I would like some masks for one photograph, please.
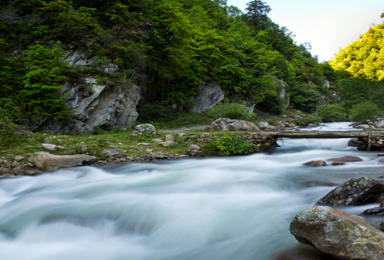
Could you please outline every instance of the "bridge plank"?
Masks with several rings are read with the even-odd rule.
[[[322,139],[333,138],[347,138],[364,137],[368,137],[369,131],[259,131],[258,134],[262,135],[271,136],[275,138],[318,138]],[[372,131],[372,137],[384,136],[384,131]]]

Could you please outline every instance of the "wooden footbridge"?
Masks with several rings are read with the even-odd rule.
[[[275,138],[319,138],[317,139],[351,138],[348,144],[350,146],[356,147],[360,150],[364,150],[371,151],[369,150],[384,151],[384,131],[377,131],[370,129],[371,130],[359,131],[259,131],[258,134],[268,136]]]

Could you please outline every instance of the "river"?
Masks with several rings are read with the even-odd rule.
[[[286,139],[279,142],[281,146],[272,155],[260,154],[224,158],[192,159],[154,163],[137,163],[98,167],[85,167],[66,169],[33,177],[18,177],[0,180],[0,260],[190,260],[272,260],[279,252],[295,247],[299,244],[289,232],[290,221],[302,209],[312,206],[332,189],[327,183],[341,184],[351,178],[365,176],[376,178],[384,173],[375,152],[360,152],[347,146],[348,139]],[[338,157],[347,155],[360,156],[364,161],[338,166],[330,166],[314,168],[303,166],[306,161]],[[333,123],[316,128],[325,131],[349,129],[348,123]],[[358,214],[373,205],[343,208],[349,213]]]

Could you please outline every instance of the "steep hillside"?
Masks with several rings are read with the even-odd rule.
[[[145,120],[151,120],[152,111],[165,111],[162,115],[167,118],[178,111],[196,111],[199,93],[214,97],[215,102],[225,99],[232,102],[242,102],[252,109],[256,105],[265,111],[279,114],[288,106],[308,112],[314,112],[323,95],[328,93],[326,76],[329,69],[328,64],[319,64],[304,45],[296,45],[289,30],[272,22],[267,16],[270,9],[266,3],[256,0],[249,3],[245,14],[235,7],[226,5],[225,1],[215,0],[113,0],[105,1],[75,0],[29,1],[17,0],[2,4],[0,15],[0,82],[3,87],[0,91],[0,116],[26,122],[38,129],[49,129],[55,132],[69,131],[67,127],[92,130],[95,125],[109,130],[116,126],[131,126],[139,115]],[[215,86],[213,95],[209,86]]]

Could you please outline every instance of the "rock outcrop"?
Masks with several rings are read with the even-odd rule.
[[[111,130],[117,126],[122,128],[132,126],[138,116],[136,108],[140,99],[140,91],[139,87],[132,83],[127,83],[117,87],[108,87],[105,85],[97,83],[96,78],[85,78],[84,83],[86,84],[71,86],[68,84],[62,89],[62,93],[66,95],[67,105],[74,110],[74,114],[69,123],[63,123],[52,121],[44,122],[38,126],[36,130],[47,130],[54,134],[71,132],[76,135],[81,135],[93,132],[93,127],[98,126],[106,130]]]
[[[346,182],[333,190],[316,203],[320,205],[341,206],[356,205],[361,205],[369,203],[378,202],[382,193],[384,192],[384,184],[373,179],[367,177],[363,177],[358,179],[351,179]]]
[[[323,253],[338,259],[349,259],[384,260],[384,232],[375,227],[363,219],[356,216],[350,215],[341,210],[330,208],[332,207],[321,206],[304,209],[295,216],[290,225],[290,232],[299,242],[311,245],[315,247]]]
[[[214,106],[218,103],[224,100],[224,93],[220,86],[220,84],[215,82],[209,82],[209,83],[202,85],[199,86],[200,90],[200,94],[197,98],[193,100],[194,104],[190,111],[196,113],[200,113],[204,112],[209,108]]]
[[[42,170],[45,171],[54,171],[60,168],[66,168],[85,165],[91,164],[93,162],[97,159],[96,157],[82,154],[76,155],[69,155],[63,156],[57,155],[53,155],[47,152],[36,152],[29,158],[29,162],[32,163]]]
[[[220,118],[211,123],[211,129],[215,131],[258,131],[259,129],[256,124],[242,120],[236,120],[225,118]]]

